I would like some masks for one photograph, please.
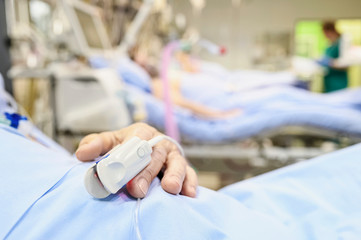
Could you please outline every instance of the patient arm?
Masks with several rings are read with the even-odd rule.
[[[233,117],[241,113],[241,109],[234,109],[226,111],[214,109],[201,104],[189,100],[183,97],[181,93],[180,81],[176,80],[172,80],[170,87],[171,91],[170,92],[172,103],[176,105],[184,108],[189,110],[193,113],[199,117],[209,119],[221,119]],[[153,79],[152,91],[153,95],[159,99],[163,99],[163,87],[162,82],[158,79]]]
[[[241,110],[239,109],[235,109],[228,111],[218,110],[210,108],[201,104],[190,101],[181,96],[175,96],[177,97],[172,97],[172,99],[173,103],[181,107],[188,109],[194,113],[196,115],[202,118],[216,119],[229,118],[237,115],[240,114]]]

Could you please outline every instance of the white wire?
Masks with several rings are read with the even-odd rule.
[[[148,141],[148,143],[149,143],[151,147],[155,146],[156,144],[163,140],[167,140],[175,144],[183,157],[185,156],[184,151],[180,144],[175,140],[172,138],[168,136],[162,135],[160,135]]]
[[[182,156],[186,156],[184,155],[184,151],[180,144],[177,141],[170,137],[164,135],[160,135],[148,141],[149,145],[152,147],[153,147],[158,143],[163,140],[167,140],[175,144],[180,152]],[[140,230],[139,222],[140,208],[141,199],[139,197],[137,200],[135,212],[134,211],[135,227],[136,235],[138,239],[138,240],[142,240],[142,236]]]
[[[138,240],[142,240],[142,237],[140,231],[139,222],[140,206],[141,199],[139,197],[137,200],[135,212],[134,211],[135,217],[134,215],[135,219],[135,227],[136,233]]]

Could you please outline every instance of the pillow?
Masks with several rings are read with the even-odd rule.
[[[102,68],[106,68],[110,67],[111,64],[110,63],[106,58],[99,56],[93,56],[95,57],[90,57],[88,60],[91,67],[97,69]]]
[[[117,70],[119,74],[126,83],[137,87],[144,91],[149,92],[151,92],[151,78],[147,72],[141,67],[138,64],[127,58],[124,58],[119,61],[118,65]]]
[[[126,83],[134,86],[146,92],[151,92],[151,78],[147,72],[140,66],[136,63],[131,60],[131,59],[122,57],[118,60],[117,64],[116,69],[119,75]],[[102,68],[113,67],[110,61],[102,57],[93,57],[88,59],[91,67],[96,68]]]

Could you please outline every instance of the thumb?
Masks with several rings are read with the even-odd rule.
[[[88,141],[81,143],[75,153],[76,157],[81,161],[90,161],[98,157],[102,154],[103,147],[103,143],[101,138],[100,136],[96,136],[94,137]]]

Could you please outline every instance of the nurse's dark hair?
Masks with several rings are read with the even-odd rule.
[[[324,32],[333,32],[338,34],[339,36],[340,34],[337,30],[335,26],[335,22],[333,21],[325,21],[324,23],[323,21],[322,28]]]

